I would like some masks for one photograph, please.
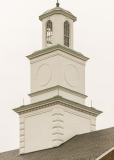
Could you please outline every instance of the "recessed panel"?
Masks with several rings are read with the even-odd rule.
[[[75,66],[70,64],[66,66],[68,67],[65,68],[65,74],[64,72],[65,76],[65,79],[68,84],[69,85],[73,87],[77,86],[79,81],[79,75],[77,70]]]
[[[52,115],[51,110],[50,112],[42,113],[43,114],[34,115],[30,117],[25,118],[25,153],[36,151],[48,148],[51,148],[52,146]]]
[[[40,66],[37,73],[37,81],[40,86],[44,86],[48,84],[51,78],[52,73],[51,72],[51,68],[48,64],[44,64]]]

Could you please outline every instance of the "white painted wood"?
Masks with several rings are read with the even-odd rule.
[[[111,148],[107,151],[103,153],[103,154],[96,158],[96,160],[99,160],[109,153],[114,150],[114,147]]]
[[[51,114],[52,116],[51,112],[46,112],[48,113],[45,113],[37,115],[32,116],[25,118],[25,153],[36,151],[48,148],[51,148],[52,146],[52,119]]]
[[[53,56],[55,57],[50,57],[46,59],[33,63],[31,63],[31,93],[37,92],[45,89],[59,85],[61,86],[80,93],[83,94],[85,94],[85,66],[79,63],[76,63],[76,62],[65,57],[64,56],[65,53],[62,53],[63,56],[59,55]],[[45,64],[46,64],[50,66],[51,70],[51,78],[46,85],[43,86],[39,85],[39,82],[37,77],[37,73],[40,67]],[[50,98],[56,96],[58,93],[56,91],[53,91],[53,92],[46,94],[33,97],[31,97],[31,103],[35,103],[35,102]],[[62,91],[60,93],[59,91],[59,95],[62,96],[67,99],[69,97],[70,100],[77,101],[78,103],[85,104],[85,100],[84,98],[80,98],[69,93],[69,94]],[[43,79],[47,79],[48,76],[49,78],[48,72],[46,72],[43,77],[41,77],[40,80],[41,81],[43,81]],[[77,78],[77,85],[73,86],[69,84],[73,83],[76,83],[75,82]],[[72,72],[75,72],[75,69],[77,74],[78,72],[78,76],[73,76],[73,74]],[[65,72],[67,72],[67,79],[65,76]],[[71,73],[71,75],[69,75],[70,78],[68,79],[68,74],[70,74],[70,71]],[[68,67],[68,66],[70,66],[69,70]],[[68,68],[68,72],[67,71]],[[71,81],[71,83],[69,82]]]
[[[46,48],[47,47],[46,42],[46,25],[48,20],[51,20],[53,25],[53,43],[52,45],[56,44],[60,43],[58,44],[64,45],[64,22],[67,21],[69,22],[70,26],[70,48],[73,49],[73,20],[69,18],[68,18],[65,16],[61,14],[54,14],[47,18],[44,18],[42,21],[42,48]]]
[[[20,115],[20,119],[24,117],[25,121],[25,126],[24,130],[21,131],[20,144],[20,148],[22,148],[24,149],[24,153],[27,153],[45,149],[54,147],[58,146],[66,141],[72,137],[78,134],[82,134],[88,132],[90,132],[91,121],[95,120],[95,117],[69,108],[64,107],[60,105],[54,105],[56,106],[52,106],[48,109],[49,108],[42,109],[35,111],[30,112]]]
[[[35,53],[29,56],[31,67],[31,77],[30,75],[31,83],[31,91],[30,95],[31,101],[31,105],[24,106],[23,108],[18,108],[17,111],[21,110],[20,113],[20,154],[32,152],[49,148],[56,147],[65,142],[69,139],[78,134],[81,134],[95,130],[96,124],[96,118],[95,118],[98,113],[93,114],[96,111],[91,111],[91,109],[84,107],[86,95],[85,97],[85,68],[86,62],[88,58],[73,51],[73,34],[73,20],[61,14],[54,14],[49,17],[42,19],[42,47],[46,48],[46,24],[48,20],[51,20],[53,24],[53,45],[58,44],[64,45],[64,22],[67,20],[70,24],[70,44],[69,49],[62,47],[58,46],[56,49],[52,47],[52,49],[48,48],[41,51],[40,50],[40,55],[34,56]],[[52,102],[52,98],[57,96],[61,97],[65,100],[64,105],[62,103]],[[47,99],[48,104],[44,104],[45,107],[41,106],[37,106],[37,102],[43,101],[42,102]],[[61,88],[51,89],[55,86],[61,86]],[[74,103],[68,105],[71,101],[78,102],[74,104]],[[66,100],[65,99],[71,100],[70,102]],[[51,99],[51,102],[48,101]]]
[[[24,154],[25,152],[24,148],[20,149],[20,154]]]

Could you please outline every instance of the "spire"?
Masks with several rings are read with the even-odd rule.
[[[59,6],[58,0],[57,0],[56,7],[60,7]]]

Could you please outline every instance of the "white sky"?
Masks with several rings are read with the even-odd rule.
[[[18,107],[23,104],[23,97],[25,100],[25,104],[29,104],[29,97],[26,95],[30,93],[30,66],[29,61],[26,56],[42,48],[42,24],[38,17],[42,14],[47,10],[55,7],[56,1],[57,0],[1,0],[0,7],[0,152],[19,148],[19,122],[18,115],[11,109]],[[64,0],[60,0],[60,7],[70,11],[76,16],[78,21],[74,23],[74,50],[78,51],[82,53],[91,59],[87,62],[86,69],[86,94],[88,97],[86,101],[86,105],[90,107],[92,99],[93,103],[93,107],[104,112],[97,119],[97,129],[101,129],[110,127],[114,126],[114,0]]]

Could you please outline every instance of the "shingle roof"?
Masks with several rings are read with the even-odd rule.
[[[75,136],[60,146],[58,147],[44,150],[26,154],[22,155],[19,155],[19,149],[2,153],[0,153],[0,160],[90,160],[90,158],[94,158],[92,160],[98,157],[111,148],[114,147],[114,127],[106,129],[97,131],[96,131]]]

